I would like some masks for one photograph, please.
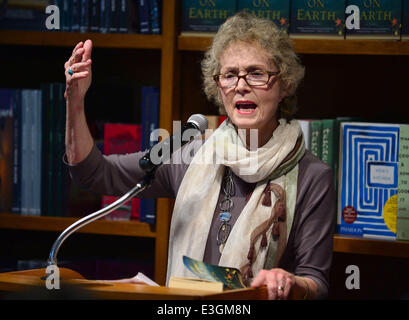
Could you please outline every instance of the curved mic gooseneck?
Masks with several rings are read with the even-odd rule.
[[[147,151],[145,155],[140,159],[139,164],[146,174],[133,188],[124,195],[106,207],[84,217],[72,224],[63,231],[54,243],[49,254],[49,258],[47,264],[48,266],[53,265],[57,266],[57,254],[63,242],[73,233],[84,226],[98,219],[107,215],[118,208],[124,203],[128,201],[144,190],[149,187],[154,177],[154,173],[158,167],[171,157],[170,152],[160,153],[160,160],[158,163],[157,159],[153,160],[151,156],[151,152],[155,147],[156,149],[173,150],[174,146],[180,147],[190,141],[183,141],[179,144],[174,144],[176,137],[172,136],[167,139],[155,145]],[[207,129],[208,123],[206,117],[200,114],[196,114],[191,116],[181,130],[181,134],[187,130],[194,129],[201,133],[202,133]]]

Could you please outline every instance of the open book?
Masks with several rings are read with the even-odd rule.
[[[199,278],[181,277],[170,277],[169,283],[169,287],[204,290],[208,291],[219,292],[226,290],[243,288],[247,287],[243,283],[240,271],[235,268],[225,267],[209,264],[184,256],[183,257],[183,263],[192,273]]]

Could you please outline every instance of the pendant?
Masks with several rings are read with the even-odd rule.
[[[226,242],[229,235],[231,229],[231,225],[226,222],[223,222],[219,228],[217,235],[217,244],[220,245],[225,243]]]

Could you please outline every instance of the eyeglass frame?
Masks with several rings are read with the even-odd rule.
[[[238,75],[237,73],[237,81],[235,85],[230,87],[221,87],[220,85],[219,78],[222,74],[223,75],[227,73],[222,73],[214,75],[213,76],[213,80],[222,88],[235,88],[238,84],[241,78],[243,78],[247,85],[251,87],[263,86],[269,82],[271,77],[280,74],[280,71],[274,71],[258,70],[265,72],[268,76],[268,78],[266,82],[262,84],[252,85],[251,85],[248,83],[246,78],[251,71],[243,75]]]

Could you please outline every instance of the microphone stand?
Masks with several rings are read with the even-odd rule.
[[[58,267],[57,262],[57,255],[60,248],[63,242],[73,233],[84,226],[98,219],[107,215],[118,208],[123,204],[150,186],[152,179],[153,179],[154,171],[151,171],[145,175],[143,179],[139,182],[129,191],[124,195],[117,200],[106,207],[100,210],[86,216],[72,224],[63,231],[54,243],[50,252],[48,261],[47,266],[53,265]]]

